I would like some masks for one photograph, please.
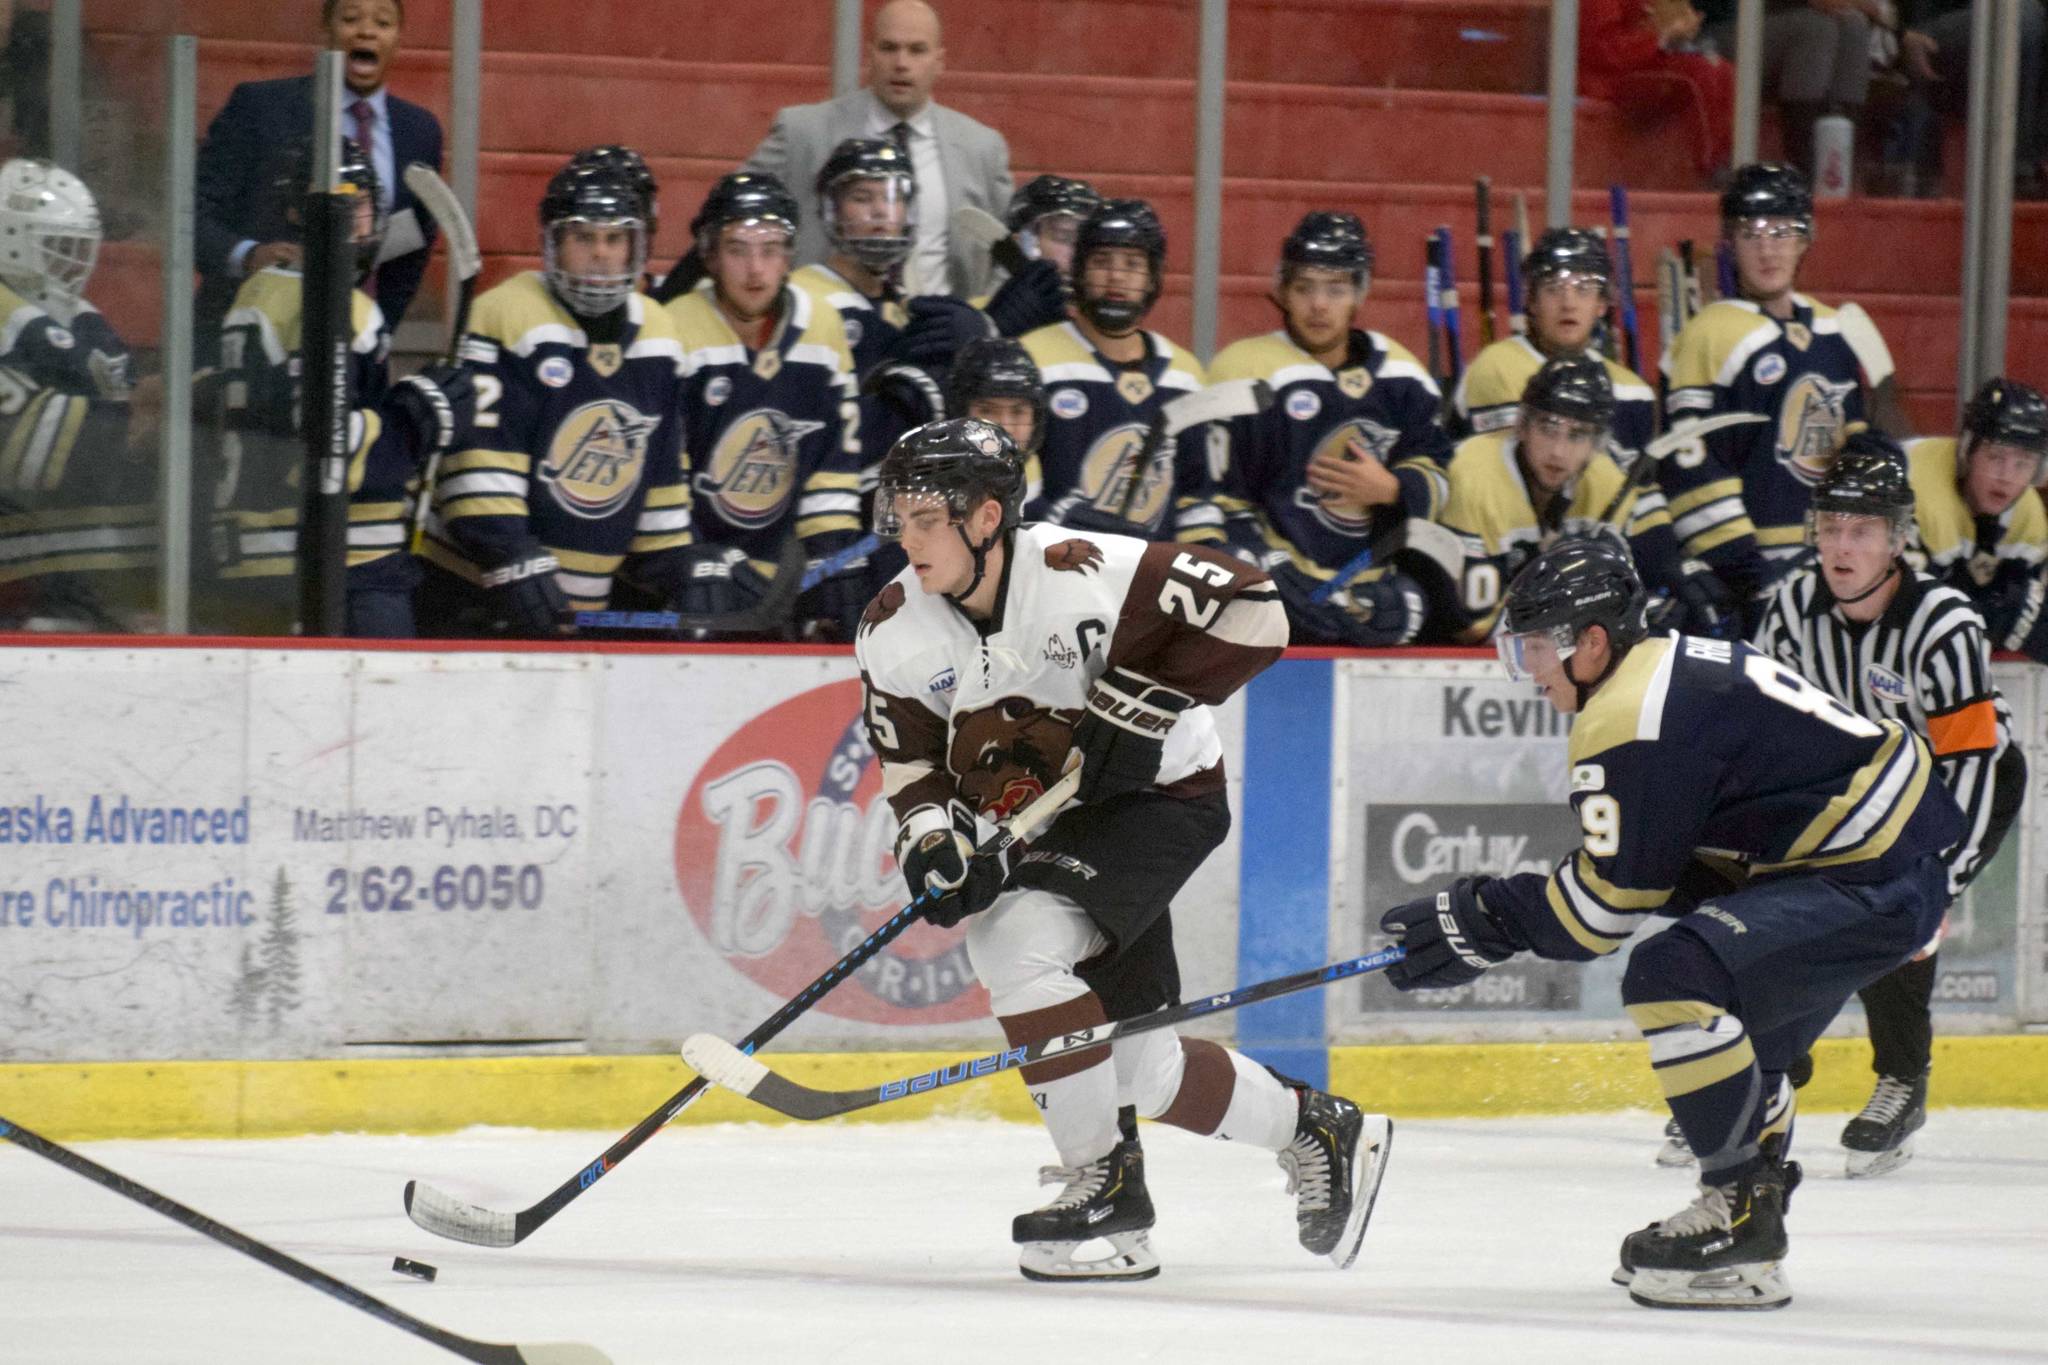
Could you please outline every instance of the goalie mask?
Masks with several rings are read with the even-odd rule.
[[[636,288],[645,266],[647,247],[646,199],[628,171],[617,166],[579,165],[572,161],[552,178],[540,206],[544,275],[555,296],[572,312],[583,318],[599,318],[619,308]],[[622,260],[574,269],[564,260],[563,241],[570,227],[624,230],[628,244]]]
[[[67,325],[76,314],[97,259],[103,229],[94,197],[78,177],[46,161],[13,158],[0,167],[0,277],[19,295]]]
[[[887,139],[851,138],[839,143],[815,179],[823,230],[833,249],[850,257],[874,275],[885,276],[901,264],[911,252],[917,237],[916,184],[911,162],[901,149]]]

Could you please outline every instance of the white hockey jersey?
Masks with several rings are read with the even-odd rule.
[[[907,568],[872,600],[859,628],[855,648],[865,686],[867,734],[882,763],[885,793],[899,819],[937,824],[961,806],[989,822],[1000,821],[1039,795],[1061,775],[1092,683],[1113,665],[1135,671],[1195,699],[1166,738],[1158,786],[1170,795],[1191,797],[1223,788],[1222,751],[1211,709],[1275,659],[1287,643],[1288,624],[1276,591],[1262,572],[1207,548],[1084,532],[1048,523],[1022,526],[1015,534],[997,611],[989,621],[975,622],[940,594],[927,594]]]

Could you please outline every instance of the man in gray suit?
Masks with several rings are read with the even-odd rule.
[[[944,51],[938,15],[925,0],[891,0],[876,15],[870,37],[868,87],[832,100],[781,109],[768,135],[744,165],[747,170],[770,172],[807,201],[825,159],[847,137],[876,137],[894,140],[910,155],[917,182],[919,237],[905,268],[904,293],[976,296],[989,289],[992,271],[985,250],[954,239],[950,221],[953,210],[969,204],[1001,218],[1012,192],[1007,145],[1001,134],[966,115],[931,102],[931,90],[943,67]],[[807,213],[800,227],[795,256],[799,264],[822,261],[829,252],[821,224]]]

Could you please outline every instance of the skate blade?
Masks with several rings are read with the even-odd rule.
[[[1668,1141],[1655,1157],[1655,1164],[1661,1168],[1681,1168],[1690,1167],[1696,1164],[1696,1159],[1689,1146],[1682,1142]]]
[[[1026,1279],[1043,1282],[1141,1280],[1157,1277],[1162,1266],[1150,1247],[1148,1233],[1141,1229],[1095,1239],[1025,1243],[1020,1249],[1019,1270]],[[1107,1244],[1108,1254],[1082,1260],[1076,1255],[1082,1248]]]
[[[1393,1129],[1392,1118],[1379,1115],[1366,1115],[1354,1155],[1350,1214],[1336,1246],[1327,1257],[1339,1269],[1349,1269],[1357,1260],[1390,1155]]]
[[[1641,1306],[1663,1309],[1758,1311],[1780,1308],[1791,1301],[1791,1292],[1780,1262],[1773,1261],[1694,1272],[1637,1268],[1628,1286],[1631,1299]]]
[[[1611,1283],[1617,1286],[1624,1287],[1631,1285],[1635,1277],[1635,1272],[1627,1266],[1618,1264],[1616,1268],[1611,1274]]]
[[[1848,1179],[1863,1179],[1881,1176],[1903,1165],[1912,1157],[1913,1145],[1909,1137],[1898,1146],[1881,1152],[1846,1151],[1845,1173]]]

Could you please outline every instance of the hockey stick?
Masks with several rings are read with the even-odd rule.
[[[1029,264],[1030,258],[1007,226],[993,215],[973,205],[964,205],[951,212],[952,229],[967,240],[987,248],[994,263],[1014,277]]]
[[[1716,243],[1716,279],[1719,298],[1725,300],[1736,300],[1739,296],[1739,282],[1731,245],[1723,240]]]
[[[784,542],[778,554],[777,568],[763,594],[750,606],[734,612],[696,614],[661,611],[582,610],[574,614],[578,630],[623,630],[639,632],[756,634],[770,632],[787,623],[800,593],[814,585],[801,542],[793,537]],[[845,557],[839,568],[860,557],[859,542],[838,553]]]
[[[1679,253],[1682,271],[1681,277],[1685,287],[1682,313],[1684,321],[1689,323],[1701,310],[1705,302],[1703,286],[1695,255],[1694,244],[1691,239],[1684,239],[1679,244]]]
[[[1517,231],[1511,229],[1503,233],[1504,260],[1503,265],[1504,283],[1509,314],[1509,329],[1512,336],[1526,336],[1527,326],[1524,301],[1521,256],[1525,244]]]
[[[1134,1018],[1081,1029],[859,1090],[825,1092],[792,1082],[721,1039],[705,1034],[692,1035],[682,1047],[682,1058],[704,1078],[786,1116],[809,1122],[830,1118],[1061,1057],[1104,1047],[1122,1038],[1380,970],[1404,959],[1406,949],[1396,947],[1157,1010]]]
[[[1478,280],[1478,300],[1482,345],[1490,344],[1497,338],[1493,312],[1492,261],[1494,243],[1491,229],[1490,192],[1490,177],[1480,176],[1475,183],[1476,241]]]
[[[468,321],[476,283],[482,266],[481,254],[474,228],[455,193],[433,169],[416,161],[405,168],[402,179],[434,220],[447,245],[449,276],[456,281],[456,308],[445,355],[446,364],[456,365]],[[444,452],[437,448],[430,456],[422,474],[413,520],[411,545],[414,556],[420,553],[438,467]]]
[[[1444,321],[1448,367],[1445,391],[1447,400],[1463,376],[1461,310],[1456,278],[1453,234],[1448,226],[1441,226],[1437,231],[1440,271],[1439,282],[1442,288],[1440,308]]]
[[[1619,302],[1626,364],[1631,371],[1641,374],[1641,358],[1630,244],[1630,220],[1628,191],[1624,185],[1615,184],[1610,187],[1610,210],[1612,225],[1611,250],[1616,281],[1619,288]]]
[[[1439,243],[1435,233],[1425,236],[1424,286],[1426,319],[1428,331],[1427,362],[1430,378],[1445,392],[1450,391],[1443,383],[1443,378],[1440,334],[1443,326],[1441,303],[1441,273]]]
[[[463,1358],[486,1365],[609,1365],[609,1358],[593,1347],[576,1343],[512,1345],[478,1341],[425,1322],[337,1278],[95,1162],[77,1152],[0,1118],[0,1136],[46,1159],[336,1299]]]
[[[508,1247],[522,1241],[610,1171],[692,1103],[709,1085],[700,1075],[656,1109],[591,1163],[535,1204],[514,1214],[495,1211],[454,1198],[418,1181],[408,1181],[403,1194],[406,1211],[417,1225],[439,1236],[483,1246]],[[933,898],[928,891],[905,906],[740,1041],[737,1050],[749,1054],[765,1045],[914,923]],[[999,855],[1052,820],[1078,788],[1081,773],[1077,766],[1019,812],[974,851],[977,858]]]
[[[1723,414],[1689,422],[1659,436],[1648,443],[1630,466],[1622,486],[1595,520],[1601,523],[1609,522],[1629,496],[1644,484],[1665,458],[1675,451],[1712,432],[1736,426],[1762,423],[1769,420],[1761,414],[1736,412]]]
[[[1658,254],[1657,265],[1658,338],[1660,349],[1660,371],[1664,358],[1670,355],[1674,341],[1685,320],[1682,313],[1685,286],[1681,266],[1675,249],[1667,247]]]
[[[1273,391],[1267,381],[1246,379],[1221,382],[1162,403],[1153,414],[1141,443],[1133,457],[1130,480],[1123,493],[1118,514],[1121,521],[1131,521],[1139,491],[1173,441],[1190,429],[1212,422],[1262,414],[1273,406]]]

